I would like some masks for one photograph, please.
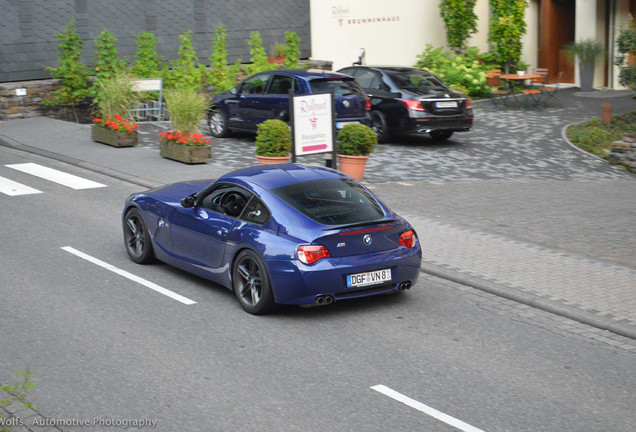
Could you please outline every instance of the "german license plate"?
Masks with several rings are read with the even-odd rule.
[[[356,121],[352,121],[348,122],[336,122],[336,129],[340,129],[344,127],[345,125],[350,124],[357,124],[360,122]]]
[[[437,107],[435,108],[457,108],[458,106],[457,102],[455,101],[443,101],[441,102],[436,102],[435,106]]]
[[[391,281],[391,269],[382,269],[384,270],[347,275],[347,286],[348,288],[369,286],[370,285],[380,284],[386,282]]]

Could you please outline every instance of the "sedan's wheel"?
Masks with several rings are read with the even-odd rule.
[[[253,252],[249,250],[245,250],[238,255],[233,268],[233,286],[235,294],[244,310],[252,314],[264,314],[270,312],[274,306],[274,300],[266,269],[261,259]]]
[[[154,254],[151,241],[149,234],[139,210],[132,208],[126,214],[124,220],[124,239],[127,252],[131,259],[134,263],[145,264],[154,261]]]
[[[379,143],[383,143],[388,141],[390,137],[386,120],[386,118],[383,113],[376,110],[372,110],[371,113],[371,127],[375,132]]]
[[[208,122],[212,136],[219,138],[228,137],[229,133],[227,126],[227,117],[220,109],[216,108],[208,113]]]
[[[448,139],[453,135],[453,131],[434,131],[430,132],[431,137],[436,141],[444,141]]]

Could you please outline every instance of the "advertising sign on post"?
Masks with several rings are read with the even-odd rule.
[[[320,153],[333,153],[335,149],[334,144],[334,136],[333,97],[332,93],[322,93],[318,94],[292,96],[292,100],[293,110],[292,109],[293,138],[294,144],[292,152],[292,159],[295,163],[295,157],[305,155]]]

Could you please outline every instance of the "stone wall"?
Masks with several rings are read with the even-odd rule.
[[[625,141],[617,141],[613,143],[611,151],[608,157],[608,161],[613,164],[621,167],[633,173],[636,173],[636,142],[630,142],[623,140]]]

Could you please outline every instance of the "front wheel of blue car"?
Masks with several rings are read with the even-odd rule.
[[[132,261],[139,264],[145,264],[154,261],[154,253],[152,247],[151,239],[141,214],[138,209],[132,208],[126,214],[124,220],[124,239],[127,252]]]
[[[264,264],[258,255],[249,250],[244,250],[237,257],[234,264],[232,276],[234,292],[244,310],[249,313],[257,315],[267,313],[273,310],[275,304],[267,272]]]

